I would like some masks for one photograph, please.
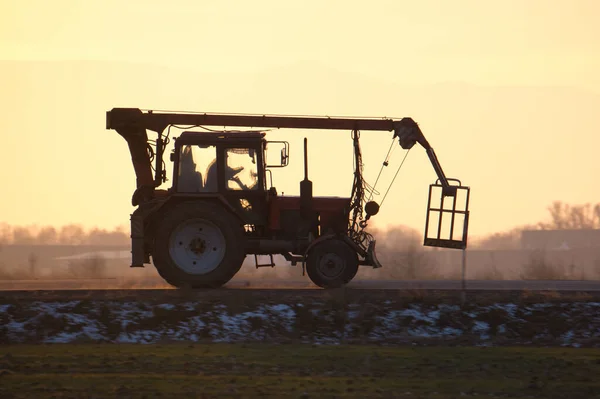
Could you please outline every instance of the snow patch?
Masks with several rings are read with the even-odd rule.
[[[176,308],[176,306],[172,304],[160,304],[155,307],[162,309],[169,310],[177,309]]]
[[[84,339],[96,341],[108,341],[120,343],[153,343],[164,339],[193,342],[206,339],[216,342],[231,342],[286,337],[290,332],[297,338],[294,331],[297,315],[293,306],[308,307],[304,304],[290,305],[281,303],[263,304],[245,312],[233,313],[223,304],[219,304],[202,313],[194,314],[201,304],[191,301],[176,305],[168,303],[153,305],[144,302],[86,301],[84,308],[79,301],[57,302],[38,302],[19,304],[18,310],[34,314],[23,321],[14,313],[13,305],[5,304],[0,305],[3,325],[0,331],[5,341],[16,342],[39,339],[47,343],[65,343]],[[490,335],[491,325],[482,320],[491,310],[500,309],[506,312],[496,330],[495,335],[506,335],[509,326],[518,324],[513,333],[529,322],[519,316],[537,311],[563,316],[566,322],[570,319],[586,322],[575,321],[569,331],[559,338],[559,344],[570,346],[580,345],[579,339],[600,337],[600,302],[589,303],[555,304],[547,303],[521,307],[516,304],[494,304],[490,306],[472,308],[468,313],[455,305],[427,306],[415,303],[404,309],[379,309],[362,320],[363,308],[357,304],[349,304],[344,325],[339,327],[333,324],[332,310],[317,305],[309,310],[319,321],[318,331],[326,331],[304,337],[303,341],[326,345],[340,344],[344,339],[357,339],[375,342],[390,342],[415,338],[441,338],[474,335],[475,345],[493,345]],[[157,310],[175,311],[182,310],[194,313],[181,319],[161,320],[159,316],[166,313]],[[444,322],[449,318],[457,320],[466,316],[470,318],[468,326],[455,325],[451,327]],[[42,323],[49,315],[59,320],[47,329]],[[532,339],[533,343],[551,338],[546,332]],[[361,336],[363,328],[370,332],[365,336]],[[40,331],[48,336],[36,337]]]
[[[3,304],[5,305],[0,305],[0,313],[4,313],[9,311],[8,310],[14,305],[8,304]]]

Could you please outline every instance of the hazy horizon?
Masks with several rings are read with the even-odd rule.
[[[464,0],[449,4],[441,1],[407,2],[374,1],[367,8],[351,2],[287,4],[264,1],[253,5],[178,1],[171,4],[61,1],[51,6],[37,0],[2,6],[4,23],[0,29],[0,74],[5,144],[0,177],[9,195],[2,198],[3,222],[16,225],[65,225],[73,222],[105,229],[128,225],[135,178],[126,142],[115,132],[105,130],[105,112],[115,107],[218,112],[270,113],[360,116],[413,117],[420,125],[449,177],[459,178],[472,189],[470,236],[481,237],[543,220],[553,200],[573,204],[598,203],[598,191],[589,179],[600,172],[595,153],[600,144],[600,121],[595,117],[600,105],[599,51],[600,29],[594,19],[600,4],[589,0],[551,6],[543,1],[488,3]],[[352,181],[352,153],[350,132],[274,131],[267,133],[272,140],[287,139],[292,144],[290,167],[273,172],[277,191],[298,195],[302,171],[302,137],[309,138],[309,169],[315,195],[349,195]],[[423,231],[428,186],[436,177],[422,147],[413,148],[373,226],[383,229],[401,225]],[[361,135],[366,181],[373,184],[391,140],[391,134],[366,132]],[[405,152],[398,148],[377,188],[384,192]]]

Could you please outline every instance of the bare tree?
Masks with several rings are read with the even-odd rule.
[[[551,222],[548,226],[548,228],[557,229],[563,229],[567,228],[567,223],[568,218],[564,215],[567,213],[566,207],[563,203],[559,201],[555,201],[548,209],[550,213],[551,218]]]
[[[58,234],[55,228],[50,226],[41,229],[37,236],[37,240],[38,244],[49,245],[53,244],[57,244],[59,239]]]
[[[61,244],[74,245],[80,245],[84,244],[86,240],[85,233],[82,227],[78,225],[73,224],[62,227],[59,234],[60,238],[59,240]]]
[[[14,227],[12,231],[12,238],[13,244],[24,245],[28,245],[35,244],[36,238],[32,228],[24,227]]]
[[[547,223],[543,222],[539,224],[539,228],[544,229],[562,230],[563,229],[596,229],[600,228],[600,204],[596,204],[593,208],[588,202],[587,204],[573,205],[565,204],[560,201],[555,201],[548,209],[551,221]]]
[[[12,230],[11,226],[5,223],[1,223],[0,226],[0,243],[6,245],[11,243],[13,238],[12,235]]]

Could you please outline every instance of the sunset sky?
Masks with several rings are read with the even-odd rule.
[[[3,150],[0,175],[4,186],[2,222],[19,225],[76,223],[107,228],[128,224],[135,179],[126,144],[114,131],[105,131],[105,111],[118,107],[199,111],[405,117],[414,117],[435,149],[446,173],[472,187],[471,235],[479,236],[546,219],[546,208],[554,199],[574,203],[600,203],[600,190],[595,182],[599,174],[600,122],[597,115],[600,104],[600,1],[557,1],[525,0],[483,1],[253,1],[43,1],[25,0],[0,4],[0,70]],[[288,139],[292,145],[291,167],[273,173],[278,191],[297,195],[302,174],[302,138],[309,137],[310,172],[315,194],[349,196],[352,179],[352,150],[349,132],[293,132],[272,132],[271,139]],[[428,185],[436,179],[423,149],[413,148],[375,223],[383,227],[402,224],[423,230]],[[362,133],[366,179],[373,184],[391,140],[389,133]],[[399,147],[379,187],[384,192],[404,153]]]

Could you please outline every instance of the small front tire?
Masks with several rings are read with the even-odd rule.
[[[308,252],[306,262],[306,270],[309,277],[313,283],[322,288],[338,288],[347,284],[356,276],[359,266],[358,255],[350,246],[341,240],[337,239],[330,239],[317,244]]]

